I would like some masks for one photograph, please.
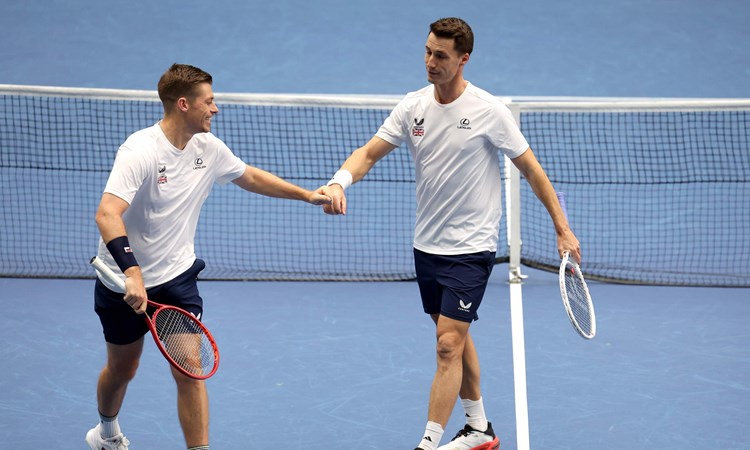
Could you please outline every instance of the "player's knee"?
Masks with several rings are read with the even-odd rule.
[[[461,358],[465,341],[464,338],[456,333],[446,333],[439,336],[438,337],[436,349],[438,358],[441,360],[452,360]]]
[[[139,360],[129,360],[110,360],[107,365],[107,369],[111,377],[117,378],[122,381],[128,382],[134,378],[137,372],[139,365]]]
[[[192,398],[198,395],[198,396],[205,395],[206,389],[205,381],[193,379],[182,375],[175,374],[174,377],[176,384],[178,395],[179,397],[188,396],[188,398]]]
[[[179,388],[192,389],[200,389],[205,384],[204,381],[189,377],[171,367],[172,374]]]

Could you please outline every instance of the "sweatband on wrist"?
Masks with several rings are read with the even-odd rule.
[[[106,244],[107,248],[122,272],[131,267],[138,265],[129,243],[127,236],[122,236],[111,240],[110,242]]]
[[[347,170],[340,170],[335,173],[333,177],[327,184],[327,186],[334,184],[339,184],[344,191],[352,184],[353,180],[352,174]]]

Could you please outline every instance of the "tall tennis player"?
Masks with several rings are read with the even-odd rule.
[[[511,158],[549,213],[557,236],[557,252],[568,251],[580,261],[579,243],[562,212],[552,185],[507,108],[500,100],[464,79],[463,72],[473,50],[473,32],[466,22],[458,18],[445,18],[432,23],[426,40],[424,57],[428,86],[406,95],[394,109],[371,140],[353,152],[334,175],[325,191],[332,199],[332,203],[323,207],[327,214],[346,214],[347,206],[344,192],[351,184],[360,181],[378,161],[403,143],[407,144],[415,165],[417,209],[413,244],[416,271],[424,312],[430,315],[436,326],[437,347],[437,366],[431,387],[425,431],[417,447],[421,450],[437,450],[456,400],[460,397],[466,416],[466,424],[449,443],[438,448],[445,450],[493,450],[499,448],[499,440],[486,416],[481,392],[479,359],[469,331],[470,325],[475,321],[495,259],[502,199],[499,151]]]

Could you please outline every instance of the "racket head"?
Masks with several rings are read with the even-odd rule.
[[[571,258],[569,252],[564,252],[559,271],[559,280],[561,297],[567,314],[573,327],[580,336],[586,339],[592,339],[596,334],[596,325],[595,312],[589,290],[579,266],[577,262]]]
[[[164,305],[149,301],[149,310],[145,317],[155,343],[157,347],[170,364],[178,371],[188,377],[199,380],[208,379],[216,373],[219,363],[219,352],[215,340],[210,332],[199,319],[189,312],[176,306]]]
[[[219,362],[219,352],[213,336],[197,317],[179,307],[168,305],[164,305],[148,300],[149,308],[144,317],[154,339],[156,346],[171,365],[181,373],[193,379],[204,380],[212,376],[218,368]],[[95,256],[91,258],[90,263],[103,278],[124,291],[125,287],[124,281],[102,261]]]

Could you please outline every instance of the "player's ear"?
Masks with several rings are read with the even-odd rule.
[[[189,105],[189,104],[188,100],[184,97],[180,97],[177,101],[177,109],[183,112],[187,112]]]
[[[466,53],[462,56],[460,64],[463,65],[464,65],[469,61],[470,55],[469,53]]]

